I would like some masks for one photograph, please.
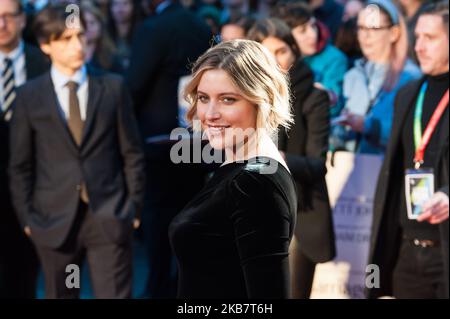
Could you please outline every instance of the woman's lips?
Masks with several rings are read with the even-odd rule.
[[[208,125],[208,132],[213,135],[221,135],[225,130],[225,129],[230,127],[231,126],[221,125]]]

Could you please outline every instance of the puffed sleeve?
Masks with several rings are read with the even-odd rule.
[[[289,204],[286,197],[270,178],[253,171],[244,171],[231,180],[229,189],[232,206],[231,222],[234,228],[235,241],[239,255],[246,286],[248,298],[290,298],[290,283],[288,254],[295,214],[290,213]]]

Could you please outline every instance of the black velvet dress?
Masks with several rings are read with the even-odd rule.
[[[231,163],[219,168],[204,188],[171,223],[169,233],[172,247],[176,255],[179,269],[178,298],[288,298],[290,289],[289,276],[288,250],[294,227],[297,209],[297,198],[295,184],[288,170],[281,164],[272,159],[261,157],[238,163]]]

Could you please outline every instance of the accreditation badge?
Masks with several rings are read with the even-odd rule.
[[[407,169],[405,175],[405,189],[407,212],[409,219],[414,220],[423,212],[422,209],[423,205],[433,196],[434,192],[434,174],[432,169]]]

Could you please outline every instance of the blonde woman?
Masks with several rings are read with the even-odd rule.
[[[169,232],[172,246],[178,261],[179,273],[178,297],[183,298],[288,298],[290,289],[288,251],[294,228],[297,208],[296,189],[291,175],[272,138],[280,127],[288,127],[293,122],[290,110],[288,83],[285,76],[269,53],[262,45],[250,40],[235,40],[223,43],[211,49],[198,59],[193,69],[193,78],[186,90],[187,97],[192,105],[187,118],[193,122],[194,129],[199,129],[196,124],[200,124],[212,147],[225,152],[225,162],[215,173],[204,188],[172,222]]]

